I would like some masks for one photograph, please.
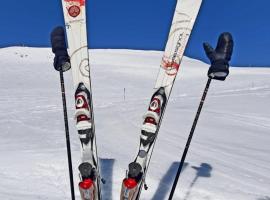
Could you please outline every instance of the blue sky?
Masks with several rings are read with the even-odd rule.
[[[239,66],[270,66],[270,0],[264,0],[250,1],[242,0],[204,0],[203,4],[187,49],[185,55],[207,61],[203,51],[202,42],[207,41],[215,45],[218,35],[222,32],[227,31],[231,32],[235,40],[235,47],[233,57],[231,64]],[[172,18],[176,0],[91,0],[87,0],[87,9],[89,44],[89,48],[122,48],[156,50],[162,50],[164,49]],[[50,31],[57,25],[63,25],[63,19],[60,0],[28,0],[24,1],[5,1],[1,2],[0,23],[0,47],[19,45],[46,47],[50,45],[49,38]]]

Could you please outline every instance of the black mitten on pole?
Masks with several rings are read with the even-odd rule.
[[[52,50],[55,55],[54,60],[54,68],[58,71],[63,70],[61,71],[66,71],[70,69],[71,65],[70,64],[70,60],[69,56],[67,52],[67,48],[65,38],[65,33],[63,27],[59,26],[52,31],[51,36],[51,40]]]
[[[64,29],[61,27],[57,27],[52,31],[51,36],[51,38],[52,50],[55,55],[54,62],[54,68],[58,71],[59,71],[60,78],[61,90],[63,106],[64,119],[65,127],[66,139],[67,153],[68,159],[69,175],[70,179],[71,199],[75,200],[75,195],[74,186],[73,175],[72,158],[70,144],[69,130],[68,119],[66,102],[65,89],[64,79],[63,72],[69,69],[70,69],[70,61],[66,46]]]
[[[234,42],[231,34],[227,32],[220,34],[217,45],[215,49],[209,44],[207,43],[203,43],[203,46],[207,56],[210,59],[211,65],[208,72],[208,77],[210,78],[224,81],[228,75],[229,73],[229,62],[231,59],[231,54],[232,56]]]

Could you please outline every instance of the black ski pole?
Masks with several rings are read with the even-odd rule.
[[[71,154],[70,142],[69,131],[68,118],[67,113],[66,100],[65,91],[64,80],[63,71],[61,70],[59,71],[60,77],[61,90],[62,96],[63,107],[64,119],[65,126],[66,140],[67,151],[68,161],[69,173],[70,179],[71,197],[72,200],[75,200],[74,186],[73,177],[72,159]]]
[[[64,80],[64,78],[63,73],[71,68],[69,55],[68,54],[66,45],[64,28],[60,26],[57,27],[52,30],[51,35],[52,52],[55,54],[54,61],[54,66],[55,70],[59,71],[60,77],[60,82],[62,98],[63,108],[64,119],[66,138],[67,153],[68,159],[69,175],[70,179],[71,199],[75,200],[74,186],[73,177],[73,171],[72,164],[71,151],[70,144],[69,129],[67,112],[65,91]]]
[[[199,106],[188,138],[180,163],[174,182],[171,190],[170,195],[168,200],[172,200],[175,191],[184,163],[190,144],[197,124],[203,105],[212,79],[223,81],[225,80],[229,73],[229,62],[231,58],[234,44],[232,36],[229,32],[224,32],[219,36],[216,48],[214,49],[211,45],[207,43],[203,43],[203,45],[205,52],[207,56],[210,60],[211,61],[211,65],[208,71],[208,76],[209,78],[205,87]]]
[[[168,200],[172,200],[177,184],[183,167],[188,150],[194,133],[198,120],[200,116],[201,111],[206,97],[207,95],[208,90],[212,79],[210,77],[207,82],[198,108],[197,111],[189,136],[186,144],[185,147],[178,170],[171,190],[170,195]]]

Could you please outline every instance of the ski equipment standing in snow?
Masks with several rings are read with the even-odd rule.
[[[65,91],[64,80],[63,71],[67,71],[70,67],[70,62],[66,47],[65,37],[63,28],[59,27],[57,27],[52,31],[51,36],[52,51],[55,53],[54,66],[57,71],[59,71],[60,75],[60,79],[62,98],[63,105],[64,121],[65,125],[66,141],[67,150],[68,162],[70,181],[71,195],[71,200],[75,200],[74,186],[73,175],[72,159],[71,154],[70,144],[69,129],[67,112],[66,101]]]
[[[120,196],[120,200],[139,200],[143,184],[146,190],[147,188],[145,181],[146,175],[160,126],[165,109],[174,83],[183,55],[201,4],[202,0],[179,0],[176,6],[174,16],[164,54],[156,82],[153,94],[149,105],[148,110],[144,116],[144,121],[141,129],[140,144],[138,153],[134,161],[130,163],[126,178],[122,181],[122,188]]]
[[[86,0],[62,0],[62,4],[66,29],[69,53],[70,57],[73,80],[75,91],[75,114],[76,126],[80,140],[81,146],[81,164],[79,165],[79,169],[81,181],[79,184],[79,188],[82,200],[101,200],[101,188],[100,184],[101,180],[99,164],[96,141],[95,128],[93,110],[92,94],[90,76],[89,56],[87,38],[86,15]]]
[[[173,185],[171,190],[170,195],[168,200],[172,200],[175,191],[185,160],[191,141],[198,121],[207,93],[210,86],[211,80],[214,79],[224,81],[228,75],[229,73],[229,61],[230,61],[233,50],[233,39],[231,35],[232,34],[225,32],[227,33],[223,33],[219,36],[218,43],[216,49],[213,49],[210,44],[206,43],[203,44],[207,57],[211,60],[211,65],[208,71],[208,80],[201,99],[192,127],[185,147],[179,166]]]

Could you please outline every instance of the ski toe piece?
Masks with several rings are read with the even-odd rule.
[[[122,184],[121,195],[120,200],[135,200],[139,190],[139,185],[141,184],[142,180],[142,168],[140,164],[136,162],[133,162],[129,164],[129,166],[128,177],[123,180]]]
[[[138,181],[140,180],[142,173],[142,168],[140,164],[135,162],[133,162],[129,164],[129,166],[128,177],[131,178],[136,179]]]
[[[85,179],[85,180],[80,182],[79,185],[79,187],[85,190],[86,190],[92,187],[93,185],[93,181],[90,179]]]
[[[89,179],[87,178],[92,178],[93,180],[93,175],[95,170],[94,169],[90,163],[86,162],[83,162],[85,163],[81,163],[79,166],[79,170],[81,175],[82,180]]]
[[[124,179],[123,183],[126,188],[128,189],[132,189],[137,186],[137,183],[135,179],[131,178],[128,178]]]
[[[79,184],[79,188],[82,200],[94,200],[95,198],[95,187],[94,182],[90,179],[86,179],[82,181]]]
[[[80,164],[79,169],[81,176],[82,180],[79,184],[79,189],[81,194],[82,200],[94,200],[95,198],[95,184],[94,182],[96,178],[95,177],[95,168],[93,168],[91,164],[87,162],[85,162]]]
[[[120,198],[120,200],[135,200],[136,196],[138,192],[138,184],[136,180],[132,178],[125,178],[123,181],[122,186]]]

